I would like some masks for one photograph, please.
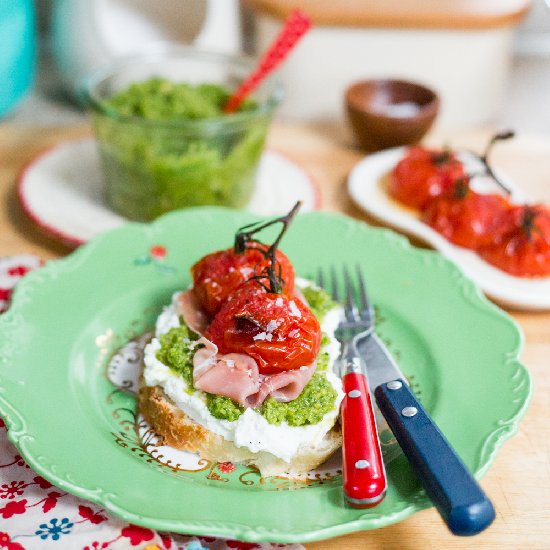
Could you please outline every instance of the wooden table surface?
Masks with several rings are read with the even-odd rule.
[[[534,379],[534,396],[517,435],[505,443],[481,484],[496,506],[497,519],[487,531],[474,538],[460,538],[450,535],[434,509],[423,511],[400,523],[378,530],[363,532],[306,545],[309,550],[321,550],[337,548],[372,550],[441,550],[481,548],[489,550],[550,549],[550,313],[510,312],[525,332],[525,343],[522,358]],[[40,152],[57,142],[90,134],[88,127],[68,128],[39,128],[15,126],[4,123],[0,125],[0,256],[22,253],[34,253],[46,259],[59,257],[71,252],[68,248],[43,235],[25,216],[18,204],[14,190],[14,182],[22,167]],[[351,203],[345,191],[345,178],[352,167],[363,155],[351,146],[345,132],[331,127],[286,125],[274,125],[270,135],[270,144],[294,159],[310,172],[320,186],[324,209],[340,211],[370,223],[375,223]],[[523,187],[533,198],[550,203],[550,138],[521,136],[500,146],[494,151],[494,163]],[[437,144],[447,143],[481,149],[488,133],[479,132],[470,134],[433,135],[427,140]]]

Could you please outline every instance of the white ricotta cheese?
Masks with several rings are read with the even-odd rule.
[[[319,443],[335,423],[343,396],[341,380],[331,372],[327,371],[327,378],[338,394],[335,405],[335,409],[325,414],[322,420],[317,424],[301,426],[289,426],[285,421],[279,425],[271,424],[260,414],[249,408],[235,421],[222,420],[213,416],[206,406],[204,393],[199,391],[189,393],[186,382],[155,357],[160,347],[159,336],[180,325],[176,305],[179,293],[175,293],[172,299],[172,304],[164,308],[156,323],[155,338],[146,346],[144,354],[144,381],[147,386],[160,386],[171,400],[189,417],[209,430],[233,442],[238,447],[244,447],[253,452],[266,451],[288,462],[303,448]],[[339,344],[334,337],[334,331],[338,323],[339,313],[337,308],[327,314],[321,328],[330,337],[330,343],[325,349],[329,354],[329,370],[339,353]]]

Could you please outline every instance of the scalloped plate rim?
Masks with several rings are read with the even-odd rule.
[[[285,531],[262,528],[251,528],[238,522],[219,521],[215,530],[204,533],[202,522],[179,520],[166,520],[134,514],[115,504],[101,495],[109,495],[108,491],[90,491],[62,478],[27,452],[25,441],[34,440],[26,425],[26,421],[14,405],[0,391],[0,410],[8,429],[8,438],[15,445],[32,468],[46,479],[80,497],[105,506],[110,512],[126,520],[149,527],[158,529],[235,538],[252,542],[267,541],[285,543],[307,542],[346,534],[360,530],[380,527],[402,521],[416,512],[432,506],[424,495],[400,510],[378,518],[362,518],[333,524],[306,532]],[[526,377],[527,387],[522,406],[509,418],[502,420],[510,429],[499,432],[499,428],[494,429],[487,438],[495,437],[491,444],[491,451],[482,457],[484,463],[479,465],[476,476],[481,477],[489,468],[502,445],[519,430],[519,423],[529,404],[532,392],[532,381],[528,371],[518,359],[523,345],[523,335],[516,322],[484,297],[477,287],[468,281],[475,292],[468,295],[470,304],[483,309],[489,308],[491,312],[506,320],[515,327],[518,338],[514,349],[507,352],[508,357],[515,360],[518,369]],[[182,212],[172,212],[149,224],[131,223],[96,237],[92,241],[65,258],[51,261],[43,267],[29,274],[20,284],[14,293],[12,307],[0,319],[0,326],[9,324],[17,315],[18,309],[26,303],[24,296],[27,289],[45,283],[39,279],[56,271],[72,270],[82,258],[92,254],[94,249],[102,246],[102,241],[110,239],[112,233],[125,231],[128,226],[133,226],[149,232],[169,218],[182,216]],[[380,238],[408,253],[439,256],[436,252],[418,249],[409,244],[407,239],[388,229],[374,228],[340,214],[329,212],[312,212],[302,216],[328,216],[349,224],[362,225],[361,230],[377,232]],[[239,217],[244,213],[220,207],[205,207],[192,210],[208,216],[218,211],[227,211]],[[458,267],[442,257],[442,262],[459,273]],[[5,346],[0,339],[0,360],[3,355]],[[16,425],[17,420],[22,426],[18,431]],[[247,213],[248,217],[259,217]]]

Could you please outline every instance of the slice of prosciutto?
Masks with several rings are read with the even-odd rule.
[[[249,406],[255,408],[262,404],[267,397],[272,396],[277,402],[288,402],[293,400],[299,396],[311,378],[315,370],[315,364],[313,364],[296,369],[282,372],[261,377],[259,389],[257,393],[248,397]]]
[[[202,309],[198,300],[193,290],[191,289],[180,293],[177,302],[178,313],[183,317],[185,324],[195,332],[202,335],[211,321],[207,313]]]
[[[212,367],[202,374],[195,386],[202,390],[213,394],[222,395],[230,398],[244,406],[248,406],[248,400],[249,396],[257,394],[259,385],[258,374],[258,368],[255,360],[250,357],[245,355],[233,353],[219,356],[216,362]]]
[[[193,360],[193,381],[196,388],[205,392],[228,397],[243,406],[255,408],[261,405],[270,394],[274,399],[280,402],[288,402],[298,397],[311,378],[315,370],[315,364],[292,370],[269,375],[260,375],[257,363],[252,357],[241,353],[218,354],[216,345],[203,337],[198,342],[203,345],[195,354]]]

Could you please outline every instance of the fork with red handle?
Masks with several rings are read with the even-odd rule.
[[[356,282],[353,286],[349,273],[344,269],[344,277],[346,289],[346,323],[355,330],[368,327],[357,335],[351,330],[349,336],[355,339],[354,353],[358,351],[368,364],[368,374],[377,404],[401,448],[438,511],[452,533],[456,535],[471,536],[479,533],[489,527],[495,518],[495,511],[491,502],[452,446],[407,385],[405,377],[375,332],[374,311],[366,292],[361,268],[357,266]],[[354,487],[354,483],[363,483],[372,488],[380,487],[381,482],[374,463],[371,478],[359,477],[353,463],[357,452],[373,452],[371,439],[373,431],[368,422],[364,423],[362,414],[369,415],[370,401],[366,402],[364,408],[350,399],[353,391],[358,398],[362,388],[349,389],[355,382],[367,386],[361,377],[352,379],[349,386],[345,381],[346,394],[342,411],[344,462],[344,490],[347,499],[352,505],[357,504],[350,495],[350,488],[360,494]],[[350,365],[349,369],[344,370],[343,381],[350,377],[356,366],[365,367],[351,355],[344,355],[343,366]],[[358,415],[358,421],[362,430],[369,430],[366,439],[356,439],[352,425],[356,420],[352,414]],[[359,298],[354,312],[353,303],[354,285]],[[368,495],[359,501],[365,507],[369,504]],[[336,288],[336,278],[333,273],[333,288]]]
[[[343,475],[343,485],[344,497],[350,506],[358,508],[369,508],[377,505],[383,500],[387,487],[386,475],[375,418],[374,411],[369,389],[364,362],[358,350],[358,344],[372,332],[372,312],[367,303],[354,304],[354,293],[352,281],[348,271],[344,269],[345,296],[343,301],[344,317],[337,328],[335,334],[342,347],[340,356],[335,367],[336,373],[341,376],[345,395],[341,407]],[[335,273],[332,271],[332,296],[338,303],[340,296]],[[319,286],[325,287],[321,272],[318,278]]]

